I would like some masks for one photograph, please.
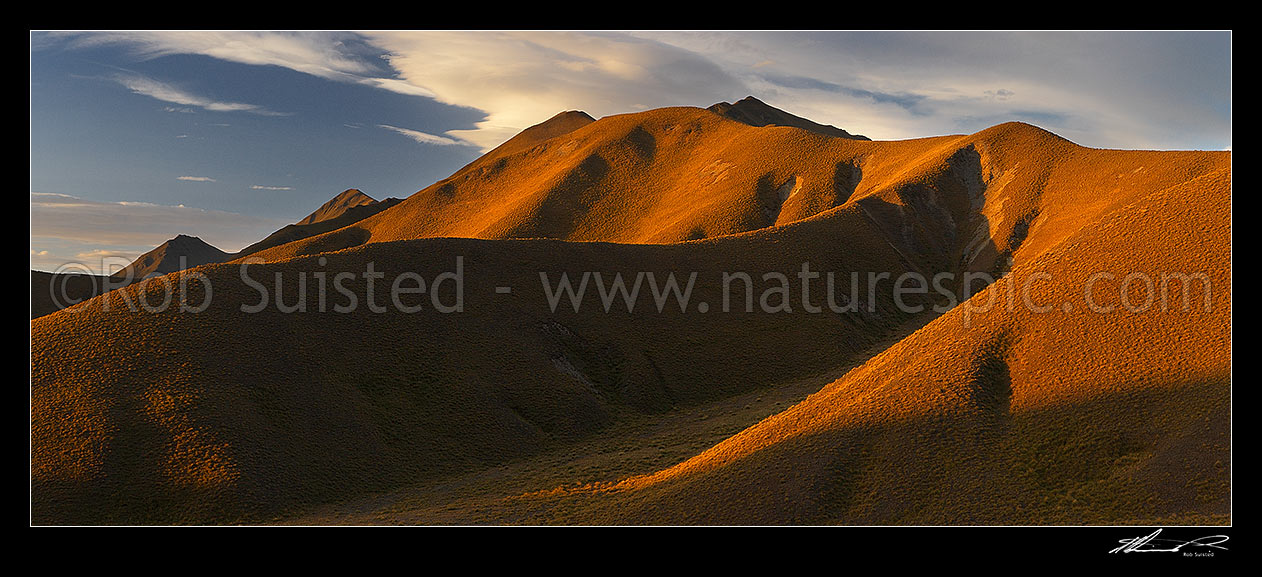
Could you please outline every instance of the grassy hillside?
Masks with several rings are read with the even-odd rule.
[[[902,322],[886,293],[879,293],[876,314],[745,313],[743,285],[738,282],[728,313],[722,312],[721,273],[779,271],[791,278],[799,261],[827,271],[883,270],[899,259],[878,240],[856,209],[832,219],[759,235],[692,244],[651,246],[551,241],[423,240],[368,244],[352,250],[251,267],[248,275],[271,286],[279,273],[287,306],[298,302],[295,286],[302,273],[363,271],[371,261],[387,287],[400,272],[418,272],[428,280],[455,269],[458,255],[464,269],[464,312],[439,313],[425,295],[406,297],[405,305],[425,307],[417,313],[399,312],[378,287],[377,300],[388,312],[372,313],[365,304],[344,315],[331,307],[348,301],[329,289],[326,312],[318,312],[319,290],[313,276],[307,276],[308,312],[284,314],[272,304],[255,315],[240,311],[260,300],[234,265],[212,265],[164,278],[187,282],[190,305],[203,303],[202,282],[213,287],[210,308],[199,313],[129,311],[124,298],[162,302],[162,285],[134,286],[33,322],[32,362],[35,519],[82,522],[229,519],[276,511],[392,486],[455,468],[486,465],[536,451],[546,440],[578,438],[605,427],[622,412],[658,413],[745,391],[788,376],[821,373]],[[586,270],[628,277],[651,271],[660,284],[674,272],[683,288],[692,270],[698,275],[686,313],[671,298],[660,314],[646,282],[631,314],[620,299],[607,315],[594,288],[577,314],[566,299],[552,312],[539,272],[579,279]],[[343,285],[366,300],[366,281],[360,276]],[[439,302],[454,304],[454,287],[448,284]],[[759,281],[752,292],[756,308],[764,288]],[[496,294],[495,286],[511,286],[512,294]],[[834,247],[844,244],[856,250],[840,254]],[[715,308],[701,314],[700,301]]]
[[[1025,124],[1008,123],[973,134],[884,143],[835,138],[793,127],[754,127],[699,108],[672,108],[600,119],[569,112],[526,132],[441,182],[351,225],[258,252],[266,264],[220,264],[169,275],[164,282],[186,286],[189,306],[210,302],[201,312],[130,310],[126,303],[162,301],[162,282],[134,285],[32,322],[32,504],[35,523],[262,521],[514,464],[539,470],[512,498],[482,507],[477,519],[501,522],[700,523],[1123,522],[1172,516],[1219,519],[1229,499],[1227,436],[1230,384],[1230,153],[1092,150]],[[773,409],[745,397],[830,374],[842,377],[807,399],[745,430],[708,429],[678,444],[680,461],[605,462],[598,479],[555,460],[623,430],[650,438],[685,415],[726,406],[740,428]],[[1080,289],[1098,271],[1112,271],[1112,297],[1130,272],[1203,272],[1212,283],[1212,312],[1098,314],[1085,310]],[[936,293],[903,297],[922,314],[896,307],[892,282],[905,272],[952,274],[945,287],[959,292],[963,273],[1034,279],[1034,302],[1075,307],[1047,312],[959,306],[909,335],[951,299]],[[580,311],[563,297],[553,306],[542,282],[593,274]],[[595,286],[620,274],[628,288],[647,272],[633,310],[615,294],[607,313]],[[686,308],[666,297],[660,310],[649,285],[674,275],[681,291],[696,274]],[[390,304],[385,288],[405,273],[419,273],[428,290]],[[840,304],[858,308],[832,313],[824,296],[826,273],[834,274]],[[459,267],[463,274],[461,311],[439,312],[456,304],[455,283],[434,283]],[[340,271],[358,306],[341,313],[349,298],[331,286]],[[802,297],[804,264],[817,273],[809,300]],[[367,305],[369,265],[377,273],[374,313]],[[305,281],[306,312],[280,312],[300,301],[298,284]],[[260,301],[255,283],[270,289],[262,312],[243,312]],[[751,281],[725,287],[722,275],[744,272]],[[1002,283],[974,296],[975,305],[996,295]],[[887,273],[876,289],[868,289],[869,274]],[[786,403],[801,396],[764,394]]]
[[[1222,170],[1179,186],[1144,195],[1008,275],[1014,281],[1038,276],[1029,293],[1038,309],[1002,306],[970,315],[964,305],[941,317],[802,402],[671,468],[599,487],[524,496],[549,504],[538,521],[592,523],[1105,524],[1132,523],[1221,523],[1230,520],[1231,303],[1229,177]],[[1201,281],[1192,282],[1186,311],[1182,281],[1171,281],[1164,308],[1158,280],[1153,302],[1145,308],[1148,292],[1137,279],[1123,294],[1124,277],[1159,279],[1170,272],[1204,272],[1211,288],[1207,302]],[[1102,271],[1111,272],[1092,297],[1103,309],[1090,310],[1083,292],[1088,279]],[[1001,281],[972,300],[978,310],[992,297],[1003,301],[1006,284]]]

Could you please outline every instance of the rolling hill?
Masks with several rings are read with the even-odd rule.
[[[725,114],[766,105],[742,101],[717,110],[679,107],[594,119],[572,110],[525,131],[449,177],[357,222],[255,252],[264,264],[211,264],[169,276],[194,312],[137,306],[162,301],[161,286],[127,287],[32,322],[32,509],[35,523],[162,523],[265,522],[382,494],[385,506],[348,505],[351,521],[598,523],[1127,523],[1179,517],[1222,522],[1230,504],[1230,152],[1100,150],[1085,148],[1028,124],[1006,123],[974,134],[885,142],[833,136],[816,129]],[[830,385],[760,421],[726,420],[719,440],[660,467],[623,461],[596,480],[543,458],[633,423],[653,432],[688,414],[816,379]],[[392,497],[419,485],[516,464],[539,474],[513,492],[476,494],[477,516],[454,518]],[[1118,308],[1121,282],[1135,274],[1204,274],[1213,308],[1140,313]],[[1014,281],[1034,278],[1032,300],[1053,308],[981,307]],[[1112,291],[1110,315],[1086,309],[1080,289],[1099,271]],[[941,290],[899,293],[891,285],[908,273],[942,278]],[[554,290],[561,274],[588,291],[581,307]],[[405,282],[416,290],[391,303],[382,287]],[[635,297],[609,291],[618,274]],[[1001,282],[964,284],[965,274]],[[677,299],[662,288],[674,274]]]

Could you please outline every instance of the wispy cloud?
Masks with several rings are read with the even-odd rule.
[[[141,252],[133,251],[102,249],[94,249],[76,253],[75,258],[81,261],[96,261],[108,259],[119,259],[131,261],[140,256]],[[41,251],[46,253],[49,251]]]
[[[178,54],[198,54],[236,63],[278,66],[334,81],[366,85],[405,95],[435,97],[430,90],[394,76],[388,66],[382,66],[382,50],[365,42],[361,35],[351,32],[190,31],[169,32],[163,31],[125,31],[121,32],[61,33],[52,36],[69,37],[71,47],[88,47],[106,45],[124,46],[143,59]]]
[[[93,270],[105,270],[100,261],[106,257],[135,257],[180,234],[195,235],[226,251],[235,251],[256,241],[291,222],[287,219],[265,218],[252,215],[182,206],[163,205],[144,202],[106,202],[89,200],[65,194],[30,192],[31,262],[43,270],[54,270],[63,263],[81,262]]]
[[[379,127],[401,134],[410,138],[419,143],[444,146],[463,145],[470,145],[470,143],[459,139],[435,135],[411,129],[382,124]]]
[[[282,191],[293,190],[293,187],[287,186],[276,186],[256,185],[252,185],[250,188],[254,190]]]
[[[165,102],[215,112],[244,112],[267,116],[286,116],[288,113],[276,112],[257,105],[224,101],[220,101],[194,94],[170,84],[136,74],[118,74],[112,79],[133,92]],[[167,107],[166,110],[184,112],[184,110]]]
[[[181,181],[204,182],[217,182],[215,178],[210,177],[200,176],[180,176],[176,179]]]
[[[923,111],[917,109],[918,105],[926,100],[927,96],[910,92],[900,92],[896,93],[876,91],[857,88],[806,76],[766,75],[762,79],[779,87],[800,90],[816,90],[836,93],[858,99],[866,100],[876,104],[892,104],[910,112],[923,115]]]

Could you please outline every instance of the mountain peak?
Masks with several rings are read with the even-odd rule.
[[[179,234],[154,249],[142,255],[126,267],[113,275],[120,278],[129,276],[134,281],[150,276],[161,275],[206,264],[224,262],[230,255],[197,237]]]
[[[169,245],[173,244],[180,245],[202,245],[211,246],[199,237],[182,234],[177,234],[177,236],[165,242],[164,245]]]
[[[581,121],[585,120],[589,122],[596,120],[584,111],[580,110],[566,110],[555,115],[543,123],[541,124],[545,124],[556,121]]]
[[[538,124],[529,127],[516,135],[496,150],[505,153],[535,145],[546,140],[569,133],[595,122],[593,118],[585,112],[580,110],[565,110]]]
[[[376,204],[378,201],[356,188],[350,188],[338,194],[315,211],[296,224],[302,225],[315,223],[336,218],[352,208],[359,206]]]
[[[865,136],[852,134],[842,129],[829,125],[823,125],[771,106],[751,95],[741,99],[735,103],[721,102],[708,107],[710,111],[732,120],[756,127],[773,126],[791,126],[834,137],[858,140],[871,140]]]

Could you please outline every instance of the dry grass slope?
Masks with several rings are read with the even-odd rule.
[[[125,302],[146,296],[136,285],[32,322],[32,504],[35,523],[257,521],[448,475],[514,462],[581,441],[626,419],[649,419],[846,367],[869,346],[899,334],[911,316],[895,309],[889,290],[878,291],[873,313],[721,313],[656,309],[646,288],[632,313],[605,313],[593,296],[581,311],[547,308],[538,272],[578,279],[583,272],[699,276],[690,302],[721,306],[721,272],[780,272],[792,280],[804,262],[848,280],[851,272],[989,272],[1020,280],[1042,271],[1052,278],[1035,284],[1035,303],[1076,302],[1074,311],[977,313],[957,307],[796,405],[670,468],[581,491],[542,486],[501,504],[503,521],[580,523],[910,523],[1130,522],[1163,518],[1220,519],[1229,504],[1230,284],[1230,153],[1093,150],[1025,124],[1008,123],[971,135],[883,143],[832,137],[794,127],[753,127],[702,109],[672,108],[600,119],[570,111],[527,131],[442,181],[352,225],[260,251],[251,279],[284,278],[283,304],[298,302],[297,278],[305,272],[308,309],[318,303],[314,272],[363,271],[370,262],[390,280],[408,270],[430,279],[464,259],[466,312],[441,315],[423,299],[424,311],[282,314],[274,304],[256,315],[240,312],[259,298],[230,263],[165,277],[189,285],[196,304],[203,274],[214,288],[212,306],[200,314],[128,312]],[[1213,282],[1213,312],[1085,312],[1080,293],[1085,277],[1099,270],[1126,273],[1205,272]],[[364,299],[366,284],[359,276],[345,285]],[[997,295],[1002,282],[973,297]]]
[[[1039,524],[1222,523],[1230,520],[1230,178],[1224,169],[1179,185],[1142,195],[1010,273],[1009,279],[1039,278],[1030,295],[1038,306],[1070,302],[1076,308],[1039,312],[1000,305],[969,317],[964,307],[954,309],[801,403],[676,466],[596,490],[545,493],[526,498],[549,502],[545,522],[655,523]],[[1157,279],[1168,272],[1205,272],[1212,286],[1206,312],[1201,282],[1193,281],[1186,311],[1181,281],[1172,284],[1166,311],[1158,301],[1142,312],[1125,311],[1121,302],[1145,303],[1145,289],[1134,284],[1123,302],[1122,279],[1133,272]],[[1107,314],[1087,310],[1082,291],[1088,277],[1103,270],[1117,275],[1110,294],[1101,282],[1097,303],[1118,308]],[[973,298],[977,307],[992,297],[1003,303],[1007,285],[1001,281]]]

